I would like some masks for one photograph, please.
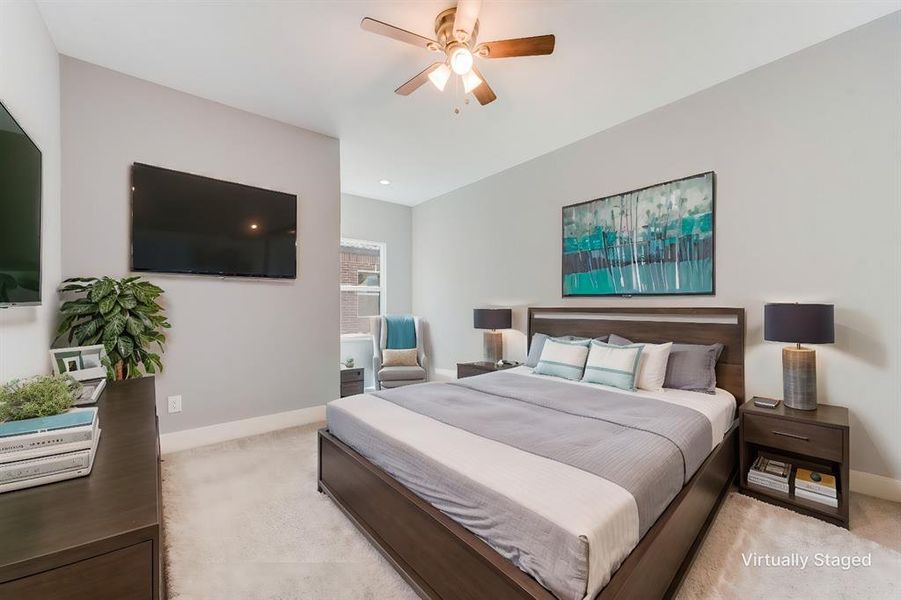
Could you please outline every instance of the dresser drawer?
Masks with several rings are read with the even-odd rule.
[[[751,414],[745,414],[743,418],[743,436],[745,441],[797,453],[839,462],[843,460],[843,441],[842,430],[835,428]]]
[[[119,550],[9,582],[0,585],[0,598],[22,600],[150,600],[153,596],[152,585],[153,543],[148,541]]]

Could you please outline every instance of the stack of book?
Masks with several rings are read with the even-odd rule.
[[[835,477],[831,474],[798,468],[794,479],[795,487],[795,496],[837,508],[838,502]]]
[[[788,494],[791,471],[791,465],[785,462],[769,459],[762,456],[758,456],[748,473],[747,479],[750,483],[770,489]]]
[[[92,468],[100,436],[98,408],[75,408],[58,415],[0,423],[0,493],[21,489],[88,475]]]

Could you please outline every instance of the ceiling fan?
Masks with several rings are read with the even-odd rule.
[[[481,0],[458,0],[457,6],[444,10],[435,19],[435,40],[425,37],[368,17],[364,18],[361,23],[362,29],[435,52],[444,52],[445,59],[434,63],[396,89],[395,93],[406,97],[429,80],[442,92],[453,73],[461,78],[465,94],[473,93],[482,106],[494,101],[497,97],[475,64],[474,57],[491,59],[552,54],[555,44],[555,36],[551,34],[532,37],[477,43]]]

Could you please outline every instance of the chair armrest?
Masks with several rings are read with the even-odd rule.
[[[428,358],[423,350],[418,353],[419,366],[425,370],[426,374],[425,380],[428,381],[429,375],[429,369]]]

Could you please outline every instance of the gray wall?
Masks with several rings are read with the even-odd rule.
[[[387,313],[409,313],[411,309],[412,288],[411,283],[411,236],[412,214],[411,207],[348,194],[341,194],[341,237],[386,243],[387,297]]]
[[[0,99],[42,152],[42,305],[37,307],[19,307],[0,310],[0,384],[10,379],[50,372],[48,351],[54,332],[58,303],[56,290],[60,277],[60,131],[59,57],[36,5],[32,2],[5,2],[0,2]]]
[[[411,266],[412,226],[412,209],[408,206],[347,194],[341,194],[341,237],[385,243],[386,270],[385,276],[387,298],[386,313],[410,313],[412,304]],[[348,336],[341,339],[340,348],[341,359],[353,358],[357,367],[363,367],[366,388],[373,388],[375,384],[372,362],[373,348],[369,339],[361,339],[357,336]]]
[[[62,57],[63,222],[63,276],[90,275],[124,276],[129,272],[130,202],[130,165],[137,161],[296,194],[298,198],[298,278],[292,282],[181,276],[149,276],[166,291],[165,302],[173,328],[164,358],[165,372],[156,382],[162,432],[167,432],[322,404],[338,396],[338,251],[340,207],[339,141],[68,58]],[[165,397],[183,394],[183,413],[166,415]]]
[[[762,306],[770,300],[835,302],[837,344],[817,347],[821,401],[850,407],[852,415],[852,468],[901,480],[901,437],[899,296],[901,199],[901,68],[901,12],[887,17],[521,165],[413,208],[413,309],[431,322],[434,365],[446,369],[481,356],[481,335],[471,327],[471,308],[479,305],[660,306],[738,306],[747,308],[748,325],[746,373],[748,394],[781,396],[781,345],[762,342]],[[716,240],[717,296],[708,298],[602,299],[561,299],[561,206],[713,169],[717,175]],[[523,359],[525,350],[523,311],[507,336],[508,358]]]

